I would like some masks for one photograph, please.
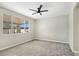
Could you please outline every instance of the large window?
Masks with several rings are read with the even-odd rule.
[[[11,18],[11,16],[9,15],[5,15],[4,13],[3,18],[3,33],[7,34],[12,33],[24,33],[29,31],[29,22],[25,20],[23,20],[19,18],[15,17]]]

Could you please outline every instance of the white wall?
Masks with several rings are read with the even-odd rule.
[[[79,53],[79,32],[78,34],[79,30],[79,9],[77,8],[76,8],[78,4],[77,1],[76,3],[72,3],[72,7],[69,17],[69,43],[71,48],[74,53]]]
[[[0,50],[4,49],[8,47],[15,46],[15,45],[23,43],[34,39],[34,21],[36,21],[28,17],[26,17],[22,15],[12,11],[6,9],[0,8]],[[3,24],[2,20],[3,22],[2,17],[3,14],[6,14],[18,17],[22,19],[23,20],[28,20],[30,24],[30,32],[24,33],[25,34],[20,33],[16,34],[3,34],[2,30],[3,26]]]
[[[61,16],[53,17],[49,18],[45,18],[38,20],[37,19],[36,25],[37,23],[36,30],[37,30],[36,33],[36,39],[39,39],[46,40],[59,42],[68,43],[69,42],[68,38],[69,32],[68,34],[69,26],[68,19],[69,21],[68,15],[63,15]]]
[[[73,7],[74,9],[73,5],[72,8],[69,14],[69,44],[72,50],[73,50]]]
[[[78,51],[79,53],[79,7],[77,8],[75,8],[74,13],[74,29],[73,34],[74,32],[74,37],[72,38],[74,38],[73,42],[74,46],[73,44],[74,51]]]

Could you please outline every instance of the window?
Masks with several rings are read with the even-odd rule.
[[[24,21],[21,19],[17,17],[14,17],[14,15],[11,19],[11,15],[5,15],[4,13],[3,18],[3,33],[7,34],[12,33],[24,33],[29,31],[29,22],[24,20]]]
[[[29,26],[29,25],[27,21],[24,21],[24,22],[20,24],[21,33],[23,33],[28,32]]]
[[[9,34],[11,31],[11,16],[9,15],[5,15],[4,13],[3,18],[3,33],[5,34]]]

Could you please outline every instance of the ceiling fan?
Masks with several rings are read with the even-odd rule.
[[[37,13],[39,13],[41,15],[43,14],[40,12],[47,12],[49,10],[41,10],[41,9],[43,6],[44,5],[40,5],[37,9],[37,10],[30,9],[28,10],[34,11],[36,12],[31,15],[33,15]]]

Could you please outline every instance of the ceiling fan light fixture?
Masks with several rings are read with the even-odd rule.
[[[31,15],[33,15],[37,13],[39,13],[41,15],[43,14],[40,12],[48,12],[48,10],[42,10],[40,9],[44,6],[42,5],[41,5],[36,9],[38,10],[28,9],[30,10],[36,12]]]

